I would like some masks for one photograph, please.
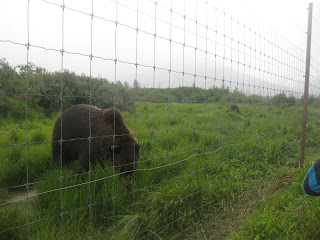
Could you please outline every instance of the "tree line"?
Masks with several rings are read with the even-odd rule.
[[[134,80],[132,87],[127,82],[121,83],[122,82],[113,83],[104,78],[98,77],[92,77],[77,74],[68,70],[51,72],[43,68],[38,67],[31,63],[25,65],[11,66],[6,59],[0,59],[0,110],[3,115],[7,115],[13,108],[17,101],[28,101],[28,105],[34,108],[40,108],[47,114],[63,109],[75,104],[84,103],[91,104],[103,108],[107,108],[115,106],[122,110],[133,111],[135,100],[150,101],[156,101],[193,102],[197,103],[210,102],[243,103],[250,103],[281,106],[281,105],[292,106],[297,104],[301,104],[302,100],[298,99],[293,96],[288,96],[283,92],[271,97],[267,97],[255,95],[247,95],[241,92],[237,89],[231,91],[227,88],[219,88],[213,87],[209,89],[205,89],[194,87],[160,88],[142,88],[138,81]],[[309,100],[310,103],[319,103],[318,98],[312,97]]]

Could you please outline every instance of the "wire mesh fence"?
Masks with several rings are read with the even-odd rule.
[[[258,180],[268,177],[275,168],[298,165],[305,64],[305,51],[269,27],[251,27],[204,0],[192,1],[102,1],[94,0],[86,2],[31,0],[21,6],[24,15],[21,35],[4,35],[0,40],[0,46],[25,57],[25,63],[13,67],[10,63],[11,56],[1,60],[0,91],[1,120],[3,124],[0,145],[1,166],[0,175],[0,238],[42,239],[57,238],[119,239],[192,238],[202,235],[209,236],[214,233],[202,230],[201,225],[210,220],[215,225],[226,204],[231,204]],[[319,104],[319,64],[312,58],[310,78],[310,104]],[[306,145],[318,145],[318,141],[311,133]]]

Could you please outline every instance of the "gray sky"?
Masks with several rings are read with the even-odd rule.
[[[158,1],[156,6],[152,0],[93,0],[93,20],[91,22],[92,0],[64,0],[65,10],[63,15],[62,0],[29,0],[29,24],[28,21],[27,0],[0,0],[0,58],[6,58],[11,65],[26,64],[28,55],[28,61],[52,71],[60,71],[62,67],[81,74],[104,77],[111,81],[118,80],[127,81],[131,84],[136,77],[143,87],[169,87],[190,86],[195,82],[197,86],[208,88],[224,84],[233,89],[248,84],[261,87],[241,88],[244,92],[260,94],[270,94],[261,92],[268,88],[287,91],[301,91],[302,72],[304,65],[293,57],[305,60],[304,51],[306,47],[307,9],[309,1],[301,0],[215,0],[211,1],[173,0]],[[312,43],[313,68],[311,74],[319,79],[320,45],[320,0],[314,1]],[[287,68],[278,63],[267,60],[263,53],[267,54],[281,62],[287,62],[292,68]],[[268,39],[286,51],[280,52],[263,38]],[[29,41],[32,46],[28,52],[24,45]],[[66,52],[62,58],[60,51],[62,47]],[[273,77],[274,74],[284,76],[284,78]],[[94,57],[90,65],[91,50]],[[215,79],[226,79],[225,83]],[[296,81],[286,81],[286,77]],[[115,68],[114,58],[118,60]],[[136,72],[135,62],[139,64]],[[312,78],[315,86],[317,80]],[[155,41],[154,35],[155,31],[157,36]],[[249,46],[257,50],[250,50]],[[292,56],[284,52],[291,52]],[[156,65],[156,72],[152,67]],[[136,28],[140,29],[137,35]],[[182,47],[185,41],[186,47]],[[188,73],[183,76],[182,72]],[[171,15],[171,4],[173,11]]]

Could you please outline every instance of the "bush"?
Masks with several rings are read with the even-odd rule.
[[[25,102],[21,100],[15,100],[12,98],[5,95],[2,95],[0,98],[0,113],[1,117],[5,118],[9,118],[13,120],[21,120],[26,118],[25,110],[26,110]]]
[[[274,96],[270,99],[271,104],[276,106],[279,107],[287,102],[287,98],[285,94],[286,93],[281,93],[279,94],[278,94]]]

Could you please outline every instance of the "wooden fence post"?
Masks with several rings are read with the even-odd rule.
[[[308,23],[307,42],[306,63],[305,73],[305,77],[304,98],[303,115],[302,126],[301,137],[300,152],[299,167],[301,168],[303,164],[304,158],[305,145],[306,131],[307,118],[308,100],[309,83],[310,67],[310,61],[311,43],[311,39],[312,21],[312,17],[313,3],[309,3],[308,14]]]

